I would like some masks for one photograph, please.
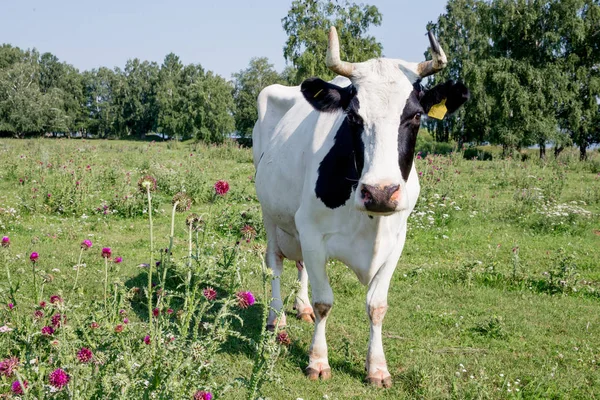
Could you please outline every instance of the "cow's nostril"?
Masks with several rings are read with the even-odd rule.
[[[372,200],[372,195],[370,191],[369,191],[364,184],[361,190],[361,194],[364,201],[368,201]]]
[[[400,186],[398,185],[392,185],[394,186],[390,186],[386,187],[386,191],[389,195],[389,200],[393,202],[397,201],[400,195]]]

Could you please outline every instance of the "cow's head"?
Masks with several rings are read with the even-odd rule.
[[[347,79],[338,78],[330,83],[317,78],[308,79],[302,83],[301,90],[305,98],[318,112],[344,112],[345,116],[336,133],[334,145],[321,163],[315,190],[317,196],[331,209],[345,204],[354,189],[354,201],[356,208],[369,214],[388,215],[408,208],[406,184],[412,168],[417,135],[422,115],[428,113],[433,106],[446,107],[449,113],[455,112],[468,98],[470,93],[463,84],[450,81],[425,91],[420,83],[422,78],[435,73],[444,68],[447,62],[446,56],[433,35],[429,33],[433,60],[416,63],[395,59],[379,58],[360,63],[348,63],[340,60],[337,31],[332,27],[329,36],[327,55],[327,66],[336,73],[350,79],[351,84],[347,85]],[[341,81],[346,82],[344,87],[335,85]]]

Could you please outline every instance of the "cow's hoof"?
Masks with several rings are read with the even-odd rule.
[[[375,386],[379,388],[390,388],[392,385],[392,380],[391,376],[388,376],[384,378],[376,376],[367,376],[366,380],[370,385]]]
[[[309,367],[307,367],[305,371],[306,375],[307,376],[309,380],[318,380],[320,376],[321,380],[327,380],[331,378],[331,369],[328,367],[321,370],[320,371],[316,369]]]
[[[297,316],[298,319],[308,323],[314,323],[315,321],[315,316],[314,312],[301,312],[303,313],[298,313]]]

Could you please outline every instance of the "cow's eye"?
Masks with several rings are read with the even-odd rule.
[[[421,113],[419,112],[420,113],[416,113],[413,117],[413,121],[416,123],[420,123],[421,117]]]

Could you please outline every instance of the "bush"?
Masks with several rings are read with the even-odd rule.
[[[463,152],[463,158],[470,160],[474,159],[482,161],[490,161],[494,158],[490,152],[480,149],[476,147],[468,147],[470,148],[466,148]]]

